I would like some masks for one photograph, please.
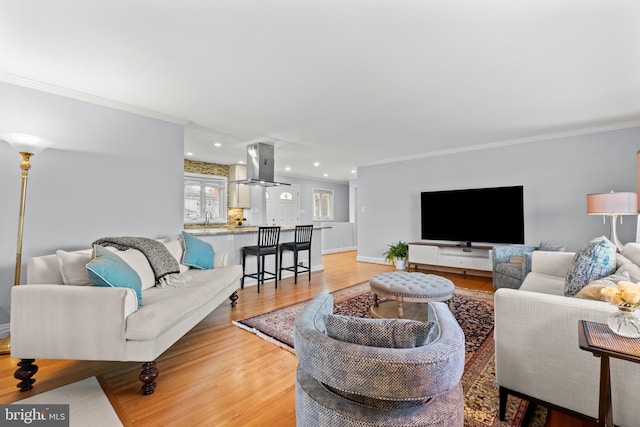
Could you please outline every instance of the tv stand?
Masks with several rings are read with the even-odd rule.
[[[470,241],[465,244],[454,244],[427,242],[410,242],[409,247],[407,265],[408,268],[417,270],[421,268],[426,269],[440,271],[446,271],[464,274],[486,276],[491,276],[492,270],[492,246],[471,246]]]

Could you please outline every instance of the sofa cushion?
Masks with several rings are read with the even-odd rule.
[[[97,286],[129,288],[136,292],[139,308],[142,304],[141,280],[135,270],[121,258],[113,252],[99,245],[95,245],[93,258],[86,266],[90,280]]]
[[[351,343],[367,346],[390,348],[407,348],[423,346],[431,342],[431,334],[434,329],[435,321],[423,322],[406,319],[372,319],[330,314],[324,314],[323,319],[327,335],[332,338]]]
[[[190,267],[201,269],[212,269],[214,265],[214,259],[215,253],[212,245],[183,231],[182,233],[184,244],[184,251],[182,263]]]
[[[620,281],[630,281],[629,273],[623,272],[625,273],[609,275],[591,282],[580,290],[575,296],[579,298],[607,301],[606,297],[601,294],[602,289],[608,286],[616,285]]]
[[[535,272],[531,272],[526,277],[519,289],[523,291],[537,292],[547,294],[564,296],[565,278],[549,274]]]
[[[146,256],[140,251],[136,249],[129,249],[122,251],[112,247],[107,247],[106,249],[111,251],[124,260],[138,275],[141,281],[141,290],[144,291],[154,286],[155,286],[155,276],[152,268]]]
[[[640,282],[640,266],[633,263],[626,263],[616,270],[616,274],[621,274],[625,273],[629,275],[629,279],[634,282]]]
[[[146,291],[144,295],[144,306],[139,309],[127,318],[126,339],[131,340],[151,340],[155,339],[170,328],[179,323],[193,312],[204,305],[222,290],[242,276],[242,267],[238,265],[234,265],[226,267],[207,270],[191,269],[179,275],[187,279],[187,283],[179,288],[164,288],[154,287]],[[230,296],[232,291],[226,297]]]
[[[90,280],[86,266],[91,261],[92,255],[92,250],[86,250],[69,252],[62,250],[57,250],[56,255],[60,271],[64,285],[75,285],[79,286],[88,285],[92,285],[92,281]]]
[[[180,274],[188,270],[189,266],[182,264],[183,251],[183,247],[182,238],[178,239],[162,241],[162,242],[179,264],[179,268]]]
[[[628,259],[633,263],[640,266],[640,243],[631,242],[626,244],[621,252],[622,255]]]
[[[585,286],[592,281],[612,274],[615,270],[616,260],[615,256],[616,252],[616,246],[605,237],[601,236],[590,241],[589,244],[583,247],[575,253],[573,263],[566,276],[565,291],[565,296],[574,296]]]

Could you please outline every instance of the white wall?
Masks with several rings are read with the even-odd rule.
[[[358,168],[358,225],[357,235],[359,260],[381,262],[387,244],[400,240],[409,241],[420,241],[420,192],[425,191],[517,185],[524,185],[525,229],[525,243],[535,245],[542,240],[567,243],[573,252],[593,237],[610,234],[610,221],[603,225],[602,216],[590,216],[586,214],[586,194],[614,191],[637,191],[637,166],[636,153],[640,147],[640,127],[613,131],[455,154],[446,155]],[[618,236],[623,243],[635,240],[637,216],[625,216],[623,225],[618,225]],[[468,212],[451,213],[462,216],[473,215],[475,209],[492,209],[492,206],[471,206]]]
[[[355,234],[355,224],[351,222],[325,222],[320,224],[329,228],[321,229],[322,249],[322,254],[328,254],[354,250],[356,249]]]
[[[177,235],[182,228],[183,126],[18,86],[0,82],[0,130],[35,134],[53,140],[54,146],[33,157],[28,183],[22,257],[22,283],[25,279],[24,267],[28,258],[53,252],[57,249],[71,250],[90,247],[93,241],[101,236],[128,235],[151,237]],[[20,156],[6,143],[0,142],[0,274],[0,325],[9,322],[10,289],[13,283],[17,237],[20,184]]]
[[[313,201],[312,192],[314,188],[330,189],[334,191],[334,221],[340,222],[349,221],[350,197],[348,184],[344,184],[325,181],[319,181],[281,175],[274,175],[275,181],[299,186],[300,192],[300,224],[312,224],[313,208]],[[261,187],[251,186],[251,208],[243,210],[249,225],[264,225],[266,214],[265,189]]]

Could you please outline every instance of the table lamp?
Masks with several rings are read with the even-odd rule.
[[[637,215],[638,211],[638,205],[637,194],[632,192],[612,192],[606,193],[587,194],[587,214],[592,215],[596,215],[611,216],[611,232],[610,239],[615,245],[618,250],[622,250],[623,246],[618,239],[616,228],[617,217],[623,215]]]

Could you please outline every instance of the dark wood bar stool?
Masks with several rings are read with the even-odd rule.
[[[275,278],[275,287],[277,290],[278,278],[278,253],[280,230],[280,226],[271,226],[267,227],[258,227],[258,240],[257,245],[251,246],[246,246],[242,248],[242,262],[243,274],[241,282],[241,288],[244,288],[244,280],[246,276],[257,279],[257,291],[260,292],[260,283],[264,284],[265,274],[269,276],[268,279]],[[255,273],[246,273],[246,255],[256,256],[257,262],[257,268]],[[275,263],[275,270],[271,272],[265,270],[265,257],[268,255],[274,255]]]
[[[295,227],[295,236],[293,242],[285,242],[280,245],[280,269],[279,271],[280,279],[282,279],[282,270],[286,270],[294,272],[294,283],[297,283],[297,278],[298,272],[308,272],[309,282],[311,279],[311,244],[313,229],[313,225],[299,225]],[[289,267],[283,267],[282,261],[283,255],[283,251],[289,251],[293,252],[293,266]],[[298,266],[298,253],[301,251],[308,251],[308,266]]]

